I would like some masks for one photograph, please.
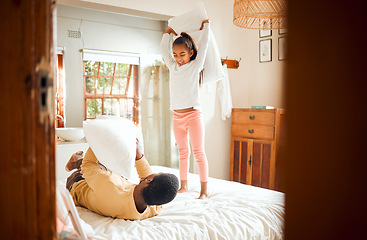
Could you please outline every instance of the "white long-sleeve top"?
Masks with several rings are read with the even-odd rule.
[[[161,50],[163,58],[170,71],[170,109],[173,110],[183,109],[193,107],[196,109],[200,108],[200,95],[199,76],[204,64],[205,59],[208,46],[209,32],[209,23],[204,23],[201,40],[198,46],[198,51],[197,55],[195,59],[181,66],[177,64],[172,55],[169,44],[170,34],[164,33],[161,42]]]

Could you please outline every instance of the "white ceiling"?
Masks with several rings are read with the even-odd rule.
[[[176,16],[192,9],[196,4],[199,0],[184,0],[186,1],[178,0],[58,0],[58,4],[71,6],[78,7],[88,8],[92,9],[125,14],[130,15],[137,16],[159,20],[167,20],[173,16]]]

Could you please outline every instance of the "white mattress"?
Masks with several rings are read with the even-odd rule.
[[[211,178],[209,178],[208,186],[209,198],[205,200],[198,200],[200,185],[198,175],[194,174],[189,174],[189,192],[180,194],[170,203],[165,205],[162,211],[159,215],[149,219],[133,221],[128,220],[116,219],[99,215],[81,207],[76,207],[80,217],[93,228],[95,235],[99,238],[112,240],[125,239],[155,239],[160,240],[165,239],[169,240],[178,239],[208,239],[212,240],[219,239],[282,239],[284,220],[284,194],[279,192],[264,189],[233,182]],[[170,172],[178,175],[178,170],[164,167],[152,166],[154,172]]]

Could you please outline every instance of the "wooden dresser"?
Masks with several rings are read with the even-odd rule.
[[[230,168],[230,180],[251,185],[279,191],[284,191],[281,180],[279,176],[279,169],[278,165],[279,159],[279,152],[284,143],[284,119],[285,113],[284,109],[243,109],[235,108],[232,110],[231,129],[231,145]]]

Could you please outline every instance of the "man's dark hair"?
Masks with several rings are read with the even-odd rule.
[[[145,202],[149,205],[160,205],[165,204],[173,200],[177,194],[179,183],[178,179],[174,174],[166,173],[161,173],[163,174],[156,175],[150,184],[142,190],[142,194]]]

